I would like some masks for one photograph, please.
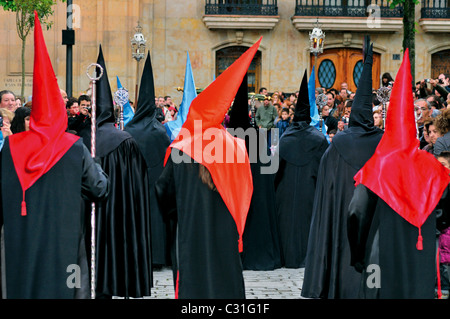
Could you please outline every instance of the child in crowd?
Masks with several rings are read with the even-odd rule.
[[[442,297],[444,299],[448,299],[449,282],[450,266],[450,227],[443,228],[446,226],[441,227],[439,223],[438,228],[440,232],[438,241],[439,243],[440,269],[441,274],[440,275],[441,279]],[[450,169],[450,151],[445,151],[440,153],[440,155],[436,156],[437,160],[446,168]],[[441,211],[442,215],[448,214],[445,207],[441,208],[445,211]],[[450,191],[449,187],[446,191]]]
[[[276,124],[276,126],[279,130],[279,136],[281,139],[281,137],[289,125],[290,123],[289,109],[287,108],[283,108],[281,111],[281,118]]]

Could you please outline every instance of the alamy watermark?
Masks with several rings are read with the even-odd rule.
[[[79,5],[75,4],[72,4],[67,7],[67,27],[70,29],[80,29],[81,27],[81,10]]]
[[[66,284],[68,288],[72,289],[77,288],[81,288],[81,269],[79,265],[75,264],[71,264],[66,268],[66,272],[69,273],[69,274],[66,280]]]
[[[374,4],[371,4],[367,7],[366,12],[370,15],[368,15],[366,23],[368,28],[372,29],[375,28],[381,28],[381,9],[378,5]]]
[[[367,266],[366,270],[367,276],[366,283],[367,287],[371,289],[376,288],[381,288],[381,270],[379,265],[375,264],[371,264]]]
[[[248,148],[247,152],[249,163],[255,163],[259,162],[262,164],[261,169],[261,174],[273,174],[277,172],[279,167],[279,159],[278,152],[273,150],[272,146],[276,147],[278,140],[278,129],[256,129],[252,127],[245,130],[241,128],[227,128],[228,133],[242,141],[235,140],[233,144],[227,143],[223,143],[223,139],[220,136],[224,134],[223,129],[218,127],[213,127],[203,130],[201,120],[194,120],[194,136],[192,146],[190,153],[199,161],[210,164],[215,163],[246,163],[246,157],[244,152],[238,152],[237,149],[246,141]],[[172,152],[171,157],[174,163],[191,163],[194,159],[182,152]],[[183,126],[174,141],[174,143],[191,138],[191,132]],[[242,143],[239,147],[238,143]]]

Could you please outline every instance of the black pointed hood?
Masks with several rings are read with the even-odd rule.
[[[342,158],[356,171],[362,168],[369,158],[374,154],[375,150],[383,135],[383,131],[374,126],[372,106],[372,80],[373,48],[368,36],[366,36],[363,51],[364,66],[352,106],[348,129],[338,133],[333,139],[332,143]]]
[[[113,99],[108,76],[105,62],[101,45],[99,47],[99,53],[98,57],[97,62],[103,69],[103,75],[96,83],[96,116],[97,126],[100,127],[106,123],[115,123],[114,108]],[[100,71],[97,67],[97,77],[100,73]]]
[[[363,50],[363,57],[364,65],[355,95],[349,121],[349,127],[356,126],[360,126],[369,131],[374,129],[374,125],[372,103],[372,91],[373,87],[372,80],[373,50],[373,44],[370,43],[370,38],[366,35]]]
[[[152,185],[159,176],[163,163],[166,150],[170,143],[170,139],[163,124],[156,119],[155,114],[156,105],[155,102],[155,96],[154,81],[150,54],[148,51],[142,74],[136,111],[133,118],[127,124],[123,130],[131,134],[138,144],[141,151],[146,161],[149,171],[149,179]]]
[[[155,117],[155,108],[156,110],[155,97],[154,80],[150,53],[149,50],[145,62],[144,67],[142,73],[137,104],[136,111],[133,118],[127,125],[127,127],[132,126],[141,121],[145,119],[150,119]]]
[[[303,78],[301,84],[297,101],[295,108],[294,116],[293,121],[296,122],[301,122],[303,121],[307,123],[307,124],[311,123],[310,108],[309,97],[307,77],[307,73],[305,69]]]
[[[129,133],[122,131],[115,127],[115,122],[113,98],[109,82],[105,61],[103,55],[102,49],[100,44],[99,56],[97,62],[103,69],[103,75],[96,83],[96,121],[97,125],[96,134],[96,157],[100,158],[105,156],[116,149],[123,142],[128,139],[132,138]],[[97,75],[101,74],[99,68],[97,68]]]
[[[249,115],[248,102],[248,82],[247,75],[245,75],[236,95],[231,109],[229,114],[230,118],[229,124],[228,124],[227,128],[235,128],[233,129],[241,128],[245,130],[251,127]]]

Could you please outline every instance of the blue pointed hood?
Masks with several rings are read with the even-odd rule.
[[[320,117],[318,109],[316,104],[315,91],[315,67],[313,66],[311,74],[308,83],[308,90],[310,106],[310,111],[311,121],[310,125],[316,128],[320,131]],[[329,142],[329,138],[327,134],[327,128],[323,120],[322,123],[322,132]]]
[[[182,102],[181,102],[176,119],[172,121],[167,122],[164,124],[171,141],[175,139],[184,123],[186,120],[191,102],[197,97],[197,94],[193,74],[190,60],[189,56],[189,52],[187,52],[186,66],[185,71],[185,76],[183,94]]]
[[[320,125],[319,121],[320,119],[318,110],[316,105],[315,94],[315,67],[313,66],[311,74],[308,83],[308,91],[310,106],[310,111],[311,121],[310,125],[316,127]]]

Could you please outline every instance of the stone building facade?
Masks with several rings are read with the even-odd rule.
[[[401,62],[403,30],[402,13],[388,8],[387,1],[341,0],[187,0],[114,0],[102,1],[74,0],[73,5],[73,25],[75,32],[75,44],[73,48],[73,69],[72,92],[75,97],[86,91],[90,84],[85,71],[89,64],[96,61],[100,43],[103,49],[112,90],[116,90],[116,75],[133,98],[139,71],[143,65],[132,58],[130,41],[138,22],[147,41],[146,48],[151,54],[157,96],[171,95],[177,105],[181,100],[182,92],[176,89],[183,86],[187,52],[189,53],[196,85],[200,89],[205,87],[244,51],[262,36],[262,43],[249,72],[249,86],[252,91],[264,86],[271,92],[278,90],[292,92],[298,90],[304,70],[310,72],[315,63],[318,68],[317,85],[337,87],[345,80],[354,88],[359,71],[363,38],[368,33],[373,41],[376,60],[374,67],[374,86],[378,86],[382,73],[389,72],[394,78]],[[450,17],[446,1],[423,1],[416,8],[416,81],[450,71]],[[20,93],[21,77],[20,42],[16,30],[14,13],[0,11],[0,36],[3,40],[0,49],[0,88]],[[67,26],[67,4],[60,2],[55,7],[52,28],[44,32],[51,59],[61,88],[66,89],[66,46],[62,44],[62,32]],[[324,52],[320,54],[316,63],[309,50],[309,33],[317,21],[325,33]],[[33,38],[31,33],[26,44],[26,97],[32,94]]]

